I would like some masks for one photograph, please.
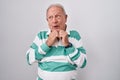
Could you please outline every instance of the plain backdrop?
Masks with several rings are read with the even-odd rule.
[[[26,61],[26,52],[34,39],[37,33],[42,30],[46,30],[48,27],[46,19],[46,15],[45,15],[47,7],[51,4],[55,3],[59,3],[63,5],[68,15],[68,20],[67,22],[68,28],[78,30],[82,38],[83,42],[83,44],[87,52],[87,57],[88,61],[87,66],[83,69],[79,69],[78,73],[79,75],[79,80],[120,80],[120,27],[120,0],[0,0],[0,80],[35,80],[37,76],[37,64],[33,64],[32,66],[29,66]],[[57,80],[56,77],[55,80]]]

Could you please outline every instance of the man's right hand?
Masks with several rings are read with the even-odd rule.
[[[46,42],[46,43],[48,46],[52,46],[55,42],[58,37],[59,37],[59,33],[55,30],[52,30],[54,31],[50,31],[52,32],[50,33],[48,38]]]

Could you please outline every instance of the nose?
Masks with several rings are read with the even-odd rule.
[[[57,23],[59,21],[55,18],[57,17],[53,17],[52,21],[53,23]]]

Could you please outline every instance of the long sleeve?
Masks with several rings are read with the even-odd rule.
[[[49,50],[50,49],[45,42],[45,41],[44,37],[43,37],[41,32],[39,33],[38,34],[35,38],[35,39],[32,44],[28,50],[26,54],[28,64],[32,65],[31,64],[33,63],[41,60]]]
[[[69,40],[72,45],[71,47],[67,48],[66,49],[66,53],[70,63],[74,65],[75,65],[80,68],[84,68],[86,64],[87,60],[86,53],[86,51],[83,47],[81,38],[78,32],[76,31],[71,31],[70,35]]]

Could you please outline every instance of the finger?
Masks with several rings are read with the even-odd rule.
[[[59,33],[55,30],[54,29],[53,36],[54,34],[56,38],[57,37],[59,36]]]

